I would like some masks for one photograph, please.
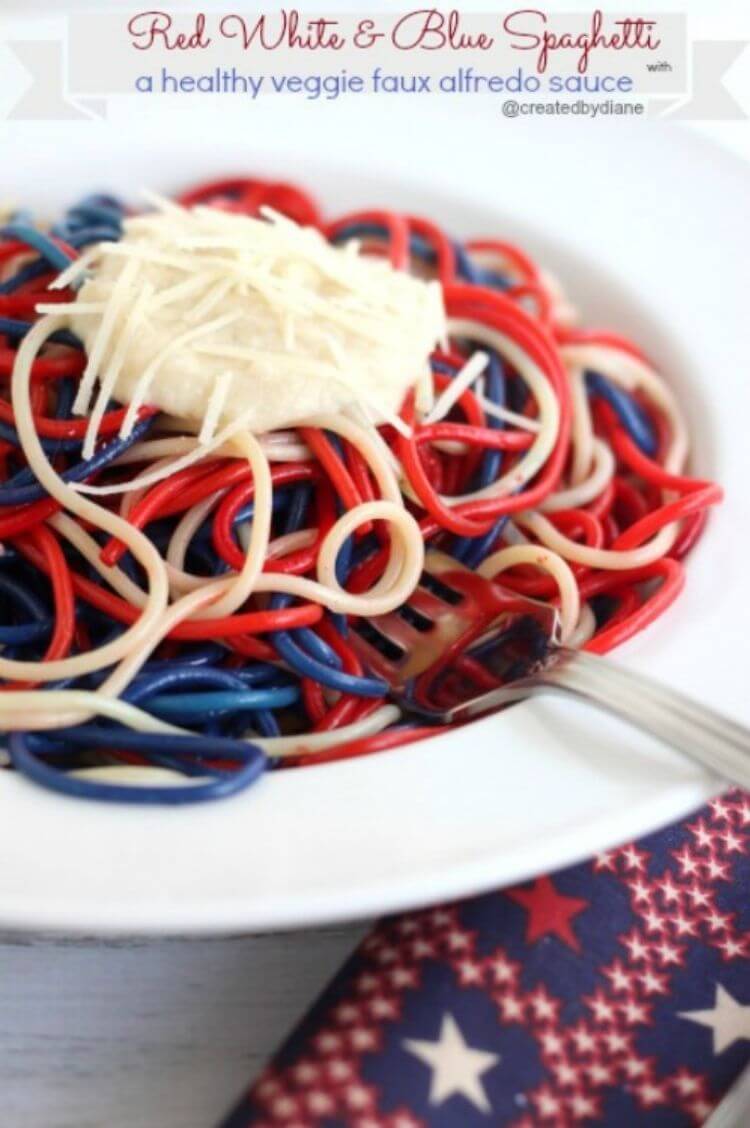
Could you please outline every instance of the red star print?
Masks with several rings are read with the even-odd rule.
[[[549,877],[543,877],[536,880],[531,887],[508,890],[506,895],[527,910],[529,915],[527,923],[526,938],[527,942],[532,943],[544,936],[554,934],[576,952],[580,952],[580,944],[571,927],[571,921],[589,906],[589,902],[579,898],[566,896],[557,891]]]

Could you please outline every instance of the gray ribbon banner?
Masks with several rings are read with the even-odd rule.
[[[65,73],[64,44],[62,40],[32,40],[28,41],[10,41],[7,45],[30,78],[31,83],[14,104],[7,115],[8,119],[17,121],[50,120],[57,121],[106,117],[106,99],[73,99],[66,94],[67,78]]]
[[[727,120],[746,119],[748,114],[725,86],[724,79],[731,68],[740,57],[748,45],[747,41],[696,41],[692,46],[692,89],[686,101],[671,102],[671,109],[667,105],[659,116],[675,120]]]
[[[66,40],[8,40],[6,44],[27,75],[26,85],[5,115],[12,121],[53,120],[85,120],[107,117],[107,97],[124,94],[136,96],[138,75],[144,70],[161,71],[164,60],[158,53],[137,51],[122,33],[123,21],[97,23],[98,16],[71,16]],[[747,48],[747,41],[696,41],[689,47],[684,16],[667,15],[661,18],[670,62],[651,56],[657,65],[649,65],[649,58],[632,58],[625,52],[602,52],[590,70],[613,69],[636,76],[629,96],[646,104],[648,117],[675,120],[731,120],[749,117],[725,85],[726,75]],[[334,70],[355,60],[360,67],[368,68],[361,55],[351,51],[345,57],[295,56],[295,67],[303,70],[314,65],[319,71]],[[499,43],[495,57],[483,59],[485,69],[518,67],[519,61],[533,74],[533,61]],[[268,79],[263,89],[273,89],[273,75],[286,65],[286,57],[275,54],[246,61],[245,66],[264,66]],[[413,68],[456,67],[456,57],[445,58],[443,52],[431,51],[407,62]],[[169,55],[170,65],[183,74],[199,65],[196,59],[174,51]],[[377,61],[385,60],[396,71],[405,65],[404,52],[384,48]],[[554,65],[570,77],[576,69],[569,54],[561,53]],[[529,100],[548,100],[543,88],[537,93],[523,94]],[[226,47],[216,44],[212,47],[211,66]],[[210,52],[202,52],[202,64]],[[113,21],[112,15],[100,18]],[[581,12],[574,18],[585,19]]]

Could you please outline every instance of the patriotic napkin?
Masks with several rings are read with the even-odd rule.
[[[573,1128],[582,1125],[673,1128],[701,1124],[750,1059],[750,796],[735,791],[720,797],[683,822],[575,866],[497,893],[383,920],[358,949],[221,1128]]]

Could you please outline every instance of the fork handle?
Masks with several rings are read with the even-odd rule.
[[[750,789],[750,730],[657,681],[635,673],[615,663],[584,652],[560,648],[546,667],[516,684],[520,697],[551,690],[570,694],[615,713],[633,725],[661,739],[721,777]]]

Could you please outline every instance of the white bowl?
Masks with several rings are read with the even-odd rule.
[[[394,114],[366,103],[337,105],[324,115],[302,105],[264,105],[262,118],[229,108],[220,115],[199,102],[162,112],[150,124],[133,118],[132,100],[108,123],[0,127],[4,159],[0,195],[51,208],[66,205],[77,193],[105,187],[131,195],[141,185],[168,191],[195,180],[238,171],[279,174],[311,186],[331,214],[371,203],[428,214],[458,236],[493,234],[513,238],[556,272],[585,312],[586,321],[629,333],[653,355],[680,393],[694,430],[694,469],[722,480],[729,494],[689,561],[687,590],[669,612],[616,656],[748,721],[744,645],[750,623],[743,589],[748,525],[743,493],[747,468],[746,298],[748,293],[747,170],[738,160],[673,127],[501,129],[487,116],[418,110],[401,126]],[[628,726],[573,702],[538,699],[433,741],[355,761],[274,774],[237,798],[194,809],[128,809],[58,798],[9,773],[0,773],[0,927],[112,933],[223,932],[313,925],[427,903],[505,884],[556,868],[678,817],[720,787],[720,783]]]

